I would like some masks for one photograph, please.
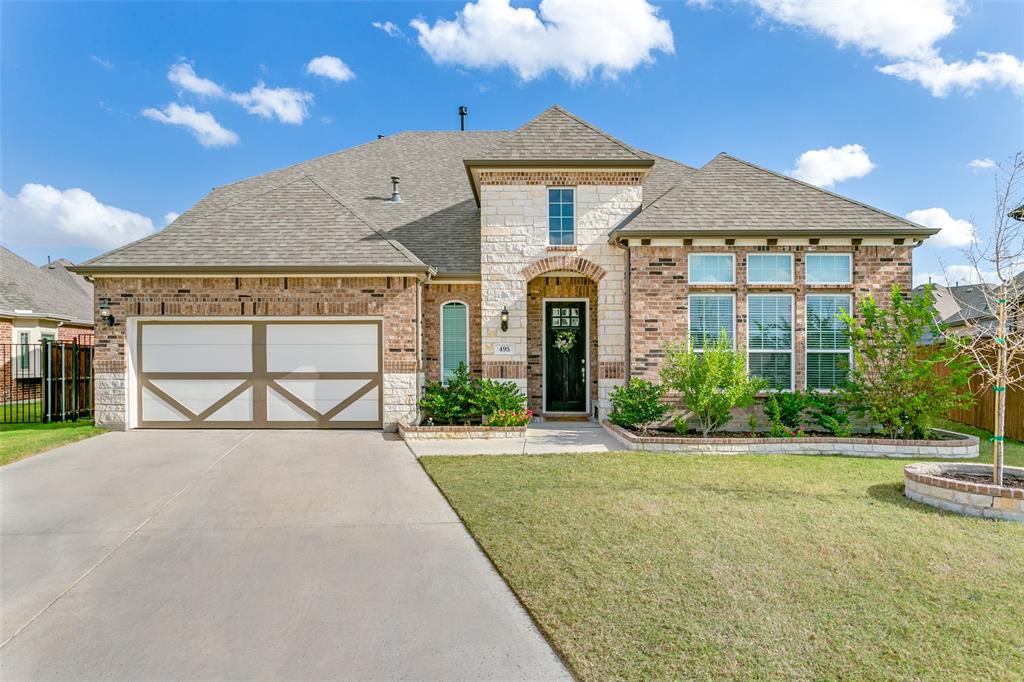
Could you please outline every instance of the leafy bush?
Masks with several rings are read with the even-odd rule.
[[[764,402],[765,413],[771,424],[770,433],[771,437],[784,437],[796,435],[801,428],[803,421],[803,414],[808,402],[806,395],[798,390],[791,392],[778,392],[767,397]]]
[[[461,362],[447,382],[430,382],[425,387],[423,397],[420,401],[420,407],[426,412],[428,419],[441,423],[454,424],[466,424],[479,417],[480,413],[477,407],[477,397],[476,382],[470,377],[468,367]]]
[[[490,414],[488,418],[488,423],[490,426],[505,427],[515,427],[527,425],[533,416],[532,410],[526,409],[519,409],[515,410],[509,409],[501,409]]]
[[[734,407],[743,407],[752,404],[756,393],[768,385],[764,380],[747,375],[744,353],[733,350],[724,329],[716,342],[699,353],[689,346],[681,344],[673,344],[666,347],[666,354],[661,367],[661,376],[666,389],[680,393],[687,409],[694,414],[704,437],[727,422]],[[677,431],[686,432],[685,420],[676,420]]]
[[[840,394],[834,393],[809,392],[807,396],[808,410],[813,422],[832,435],[839,437],[850,437],[853,432],[849,413],[845,408]]]
[[[503,382],[487,379],[475,381],[475,394],[474,401],[479,414],[488,416],[490,424],[490,415],[500,411],[523,411],[526,403],[526,397],[519,388],[517,384],[511,381]]]
[[[936,421],[951,409],[969,406],[974,399],[966,389],[972,362],[959,354],[953,341],[923,349],[919,345],[924,334],[930,331],[934,337],[940,338],[941,328],[934,322],[930,288],[906,301],[899,285],[893,285],[888,306],[882,308],[870,294],[860,302],[858,319],[842,310],[839,317],[845,322],[854,358],[842,396],[856,413],[879,425],[887,437],[916,439],[928,437]],[[934,369],[943,364],[947,369],[941,374]]]
[[[670,410],[669,406],[663,403],[664,387],[642,379],[632,379],[627,385],[616,387],[610,397],[612,408],[608,418],[614,424],[644,432],[665,418]]]

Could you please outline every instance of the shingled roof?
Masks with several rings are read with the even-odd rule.
[[[70,262],[62,259],[40,268],[0,245],[0,317],[34,317],[67,321],[88,325],[93,325],[93,307],[92,286],[85,279],[66,270]]]

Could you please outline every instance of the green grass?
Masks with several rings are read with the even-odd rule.
[[[32,402],[10,403],[0,404],[0,424],[11,422],[30,421],[39,421],[42,407],[40,399]]]
[[[695,457],[633,453],[577,456],[427,457],[422,463],[548,637],[580,678],[587,680],[693,678],[788,679],[1020,679],[1024,673],[1024,528],[1018,524],[957,516],[912,502],[902,496],[902,469],[907,461],[834,457],[764,456]],[[1024,443],[1008,443],[1007,464],[1024,466]],[[985,431],[980,462],[992,452]]]
[[[90,420],[45,424],[0,424],[0,467],[38,453],[104,433],[105,429],[94,426]]]

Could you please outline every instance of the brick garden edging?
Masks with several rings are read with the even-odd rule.
[[[628,449],[655,452],[713,455],[748,454],[791,454],[859,456],[864,457],[964,459],[978,457],[978,437],[947,431],[941,432],[956,437],[950,440],[906,440],[871,438],[810,437],[796,438],[731,438],[725,437],[685,439],[667,436],[639,436],[604,420],[603,427]]]
[[[907,465],[904,469],[905,481],[905,496],[918,502],[949,511],[965,515],[1024,522],[1024,489],[1014,488],[942,478],[944,474],[956,472],[991,475],[993,466],[984,464],[939,463],[925,462]],[[1004,473],[1024,477],[1024,468],[1004,467]]]
[[[479,425],[464,426],[438,425],[429,426],[423,425],[412,425],[400,422],[398,428],[400,436],[403,440],[473,439],[525,438],[527,427],[502,427]]]

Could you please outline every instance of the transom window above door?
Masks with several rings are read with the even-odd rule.
[[[734,262],[734,254],[688,254],[688,282],[692,284],[735,284]]]
[[[549,245],[553,246],[574,245],[575,241],[574,229],[575,225],[575,193],[573,188],[548,188]]]
[[[556,307],[551,307],[550,324],[552,328],[558,328],[577,329],[581,326],[580,317],[580,311],[578,307]]]

